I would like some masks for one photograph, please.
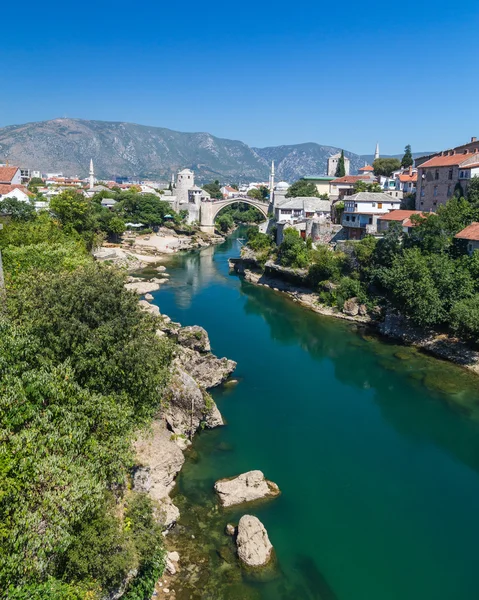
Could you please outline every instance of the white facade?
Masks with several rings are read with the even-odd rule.
[[[298,197],[287,199],[275,207],[275,221],[282,222],[286,221],[291,222],[299,219],[308,218],[330,218],[331,212],[331,202],[328,200],[323,200],[313,197]]]
[[[345,206],[341,224],[347,229],[349,239],[359,239],[367,234],[373,234],[377,232],[377,223],[378,217],[393,210],[399,210],[401,203],[401,199],[392,197],[387,193],[360,192],[344,200]]]
[[[20,189],[15,187],[16,188],[14,188],[8,192],[3,194],[0,193],[0,200],[2,200],[8,198],[14,198],[20,201],[27,202],[29,202],[29,197],[27,193]]]

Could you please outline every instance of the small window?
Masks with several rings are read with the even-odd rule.
[[[378,209],[382,209],[383,207],[382,203],[380,202],[378,202]]]
[[[348,216],[346,216],[346,221],[350,222],[348,221],[350,221],[350,217]]]
[[[451,196],[451,184],[449,184],[448,187],[447,191],[447,195],[448,197]]]
[[[438,193],[438,187],[436,186],[434,186],[434,193],[433,191],[434,197],[437,197]]]
[[[374,208],[376,207],[376,203],[374,201],[372,204],[373,209]]]
[[[440,170],[436,169],[435,174],[435,179],[438,180],[439,178],[439,171]]]
[[[448,178],[450,180],[454,179],[453,178],[453,169],[449,169]]]
[[[369,217],[369,223],[371,226],[372,222],[372,217]]]
[[[421,190],[421,197],[424,197],[425,195],[425,191],[423,187]]]

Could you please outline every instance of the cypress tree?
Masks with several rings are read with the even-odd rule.
[[[401,166],[404,168],[408,168],[408,167],[413,165],[413,159],[411,149],[411,145],[407,144],[405,148],[405,153],[403,157],[401,162]]]
[[[344,154],[344,150],[342,150],[341,153],[340,159],[339,159],[335,175],[337,177],[342,177],[346,175],[345,164]]]

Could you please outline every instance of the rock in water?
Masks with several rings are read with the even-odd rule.
[[[154,291],[158,291],[159,287],[158,283],[152,282],[147,282],[139,281],[141,282],[129,283],[125,284],[125,288],[129,290],[133,291],[140,295],[144,295],[148,293]]]
[[[277,497],[280,493],[278,486],[274,483],[265,479],[264,474],[258,470],[254,470],[230,479],[223,479],[216,482],[214,488],[219,498],[221,504],[225,507],[231,506],[265,498]]]
[[[258,518],[250,515],[245,515],[241,517],[238,526],[238,532],[236,541],[238,556],[243,563],[251,567],[260,567],[266,565],[271,558],[273,547],[270,541],[266,530],[264,526]]]
[[[232,524],[228,523],[225,528],[225,531],[226,535],[230,536],[234,536],[236,531],[235,527]]]
[[[175,363],[193,377],[198,384],[206,389],[210,389],[219,385],[229,377],[236,367],[236,362],[225,358],[218,358],[214,355],[210,353],[205,354],[188,348],[182,347],[178,354],[178,358]]]
[[[185,327],[182,327],[178,333],[178,343],[183,346],[197,351],[201,353],[210,352],[211,348],[209,338],[206,330],[199,326],[189,326]]]

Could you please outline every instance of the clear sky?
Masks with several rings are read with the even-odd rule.
[[[2,34],[0,57],[0,126],[67,116],[78,118],[134,122],[185,131],[207,131],[217,136],[238,139],[256,147],[312,141],[341,147],[359,153],[373,153],[377,140],[382,153],[400,153],[408,142],[415,151],[435,150],[464,143],[479,132],[476,104],[479,91],[476,55],[479,8],[476,2],[377,2],[298,0],[286,3],[257,0],[192,2],[86,0],[79,2],[25,0],[21,3],[7,2],[1,8]]]

